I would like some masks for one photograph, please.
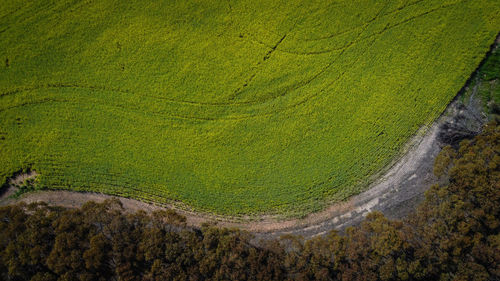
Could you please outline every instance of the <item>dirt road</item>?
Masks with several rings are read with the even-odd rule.
[[[216,222],[219,226],[230,227],[237,227],[254,233],[257,239],[265,239],[277,237],[284,234],[290,234],[301,235],[307,238],[325,234],[333,229],[342,230],[349,226],[357,224],[371,211],[380,211],[390,218],[400,218],[405,216],[414,209],[423,198],[425,192],[435,180],[432,172],[434,160],[440,150],[438,135],[442,124],[451,120],[459,111],[457,107],[458,102],[454,101],[448,107],[441,117],[429,127],[423,127],[407,145],[402,157],[398,159],[365,191],[344,202],[336,203],[323,211],[309,215],[302,219],[280,221],[270,218],[263,218],[258,221],[252,221],[244,223],[227,221],[229,220],[179,210],[178,212],[187,217],[188,225],[197,227],[206,222]],[[81,193],[65,191],[41,191],[25,194],[19,199],[8,198],[6,195],[13,193],[9,190],[0,197],[0,206],[22,201],[27,203],[39,201],[44,201],[50,204],[68,207],[78,207],[89,201],[101,202],[114,196],[95,193]],[[135,200],[123,198],[119,198],[126,210],[134,212],[139,210],[152,211],[172,206],[150,204]]]

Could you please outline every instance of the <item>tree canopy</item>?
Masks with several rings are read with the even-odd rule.
[[[482,133],[470,140],[462,141],[458,148],[445,147],[435,161],[435,174],[442,180],[430,188],[424,201],[416,211],[405,220],[389,220],[378,212],[373,212],[358,226],[349,228],[343,233],[332,231],[329,235],[308,240],[293,236],[285,236],[278,240],[263,241],[257,246],[251,243],[252,235],[237,229],[227,229],[206,225],[199,230],[186,226],[185,218],[170,210],[166,211],[126,213],[118,200],[101,203],[90,202],[78,209],[66,209],[45,204],[19,204],[0,208],[0,279],[7,280],[261,280],[498,280],[500,276],[500,125],[492,123],[484,128]]]

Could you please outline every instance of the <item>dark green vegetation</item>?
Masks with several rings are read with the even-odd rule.
[[[471,140],[464,140],[458,149],[447,147],[440,153],[435,164],[435,172],[443,184],[435,185],[427,192],[425,200],[415,213],[403,221],[391,221],[379,213],[371,213],[359,227],[349,228],[345,234],[331,233],[327,236],[304,241],[297,237],[283,237],[278,241],[263,242],[257,247],[250,243],[250,234],[236,230],[220,229],[207,225],[199,231],[185,227],[184,218],[171,211],[156,212],[150,215],[144,213],[124,214],[118,201],[109,201],[103,204],[88,203],[80,209],[67,210],[43,205],[18,205],[0,208],[0,278],[4,280],[241,280],[470,280],[498,280],[500,276],[500,126],[494,122],[485,127],[483,133]]]
[[[464,103],[467,104],[467,100],[476,95],[476,98],[480,99],[482,103],[483,109],[486,113],[495,114],[500,114],[500,48],[497,44],[491,51],[491,52],[484,61],[484,62],[478,69],[470,79],[470,83],[461,98]]]
[[[500,7],[497,0],[441,0],[245,1],[145,1],[135,2],[110,0],[94,1],[43,0],[37,1],[4,0],[0,8],[0,183],[21,169],[32,169],[38,173],[38,187],[101,192],[157,202],[179,201],[195,209],[229,215],[272,213],[293,216],[319,209],[332,200],[340,200],[361,191],[369,177],[379,171],[399,153],[402,146],[421,126],[429,124],[441,113],[480,62],[500,29]]]
[[[500,51],[498,46],[492,54],[485,63],[478,71],[479,78],[481,82],[478,86],[481,96],[486,103],[486,107],[490,111],[495,114],[500,114]]]
[[[21,183],[14,186],[17,190],[13,197],[15,197],[17,198],[24,193],[28,192],[33,191],[36,189],[35,186],[35,180],[31,178],[29,179],[27,179]]]

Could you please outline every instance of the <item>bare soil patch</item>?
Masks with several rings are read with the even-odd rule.
[[[15,203],[16,202],[15,198],[10,198],[17,193],[18,187],[19,186],[26,182],[26,180],[33,179],[35,179],[38,174],[34,171],[30,171],[24,172],[20,172],[16,173],[12,178],[8,179],[8,183],[6,188],[4,189],[6,190],[0,190],[0,205],[6,205],[11,203]]]

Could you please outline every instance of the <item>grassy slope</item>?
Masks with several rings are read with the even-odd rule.
[[[9,0],[0,8],[0,181],[19,169],[30,167],[40,172],[40,187],[96,191],[162,202],[179,200],[197,209],[231,215],[269,212],[296,215],[321,208],[326,201],[342,199],[359,191],[362,182],[389,162],[413,133],[439,115],[477,65],[500,29],[499,8],[495,0],[469,1],[372,1],[241,1],[142,1],[135,5],[122,1],[26,1]]]

